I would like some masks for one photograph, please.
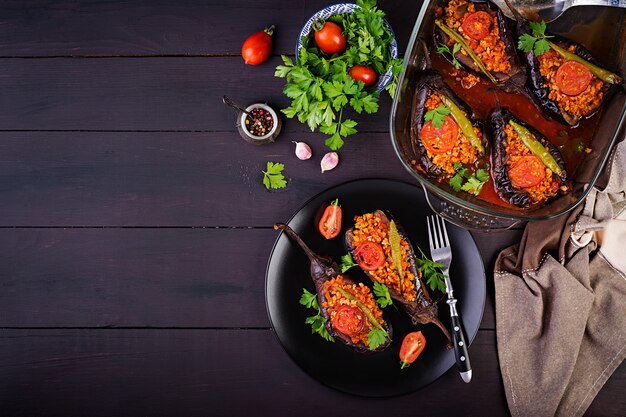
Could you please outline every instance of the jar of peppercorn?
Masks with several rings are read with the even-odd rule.
[[[241,137],[247,142],[252,144],[259,145],[274,142],[280,132],[282,123],[280,118],[275,110],[266,104],[262,103],[256,103],[250,105],[246,108],[247,114],[243,112],[239,112],[236,125]]]

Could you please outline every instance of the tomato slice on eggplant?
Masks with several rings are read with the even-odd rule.
[[[432,153],[438,154],[440,153],[444,153],[452,149],[456,144],[459,131],[458,126],[452,117],[448,115],[445,118],[441,127],[439,128],[435,127],[432,121],[426,122],[418,134],[425,148]]]
[[[366,317],[363,312],[356,307],[347,305],[343,305],[336,309],[335,315],[331,317],[331,321],[335,329],[344,334],[350,336],[360,333],[364,329]]]
[[[367,271],[372,271],[377,269],[384,264],[386,259],[384,251],[380,244],[373,242],[366,242],[356,247],[354,251],[354,256],[355,260],[361,268]]]
[[[493,164],[492,172],[496,193],[507,203],[523,208],[540,205],[551,199],[568,192],[566,166],[563,158],[558,149],[540,132],[516,118],[506,109],[498,109],[490,114],[488,121],[492,139],[494,143],[492,158]],[[522,135],[518,131],[522,131],[526,134]]]

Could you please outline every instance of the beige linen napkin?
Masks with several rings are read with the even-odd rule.
[[[494,274],[495,287],[497,344],[501,371],[509,408],[513,417],[532,416],[582,416],[606,381],[626,356],[626,140],[614,149],[610,165],[605,168],[611,175],[603,192],[593,188],[585,202],[569,215],[549,221],[528,223],[520,244],[502,251],[496,262]],[[598,250],[599,238],[603,241]]]

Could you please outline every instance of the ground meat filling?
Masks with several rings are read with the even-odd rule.
[[[365,314],[357,305],[357,301],[348,299],[336,288],[341,288],[353,295],[370,310],[381,325],[385,325],[382,316],[382,311],[376,304],[369,288],[362,283],[354,284],[344,279],[341,274],[330,280],[324,282],[324,293],[326,300],[322,305],[328,312],[333,328],[342,327],[336,324],[346,305],[357,311],[358,316],[352,319],[362,321],[363,325],[359,326],[357,331],[351,334],[346,334],[354,344],[362,343],[369,347],[368,334],[374,327]]]
[[[544,164],[545,176],[537,184],[530,187],[521,188],[513,185],[515,189],[528,194],[533,204],[545,202],[549,198],[555,195],[559,188],[559,184],[558,177],[549,169]],[[534,155],[531,151],[522,141],[515,130],[511,125],[507,124],[505,128],[506,140],[507,169],[512,169],[519,163],[522,158]]]
[[[511,65],[509,58],[506,52],[506,46],[500,37],[499,26],[498,26],[496,13],[492,11],[483,11],[492,17],[492,22],[489,27],[489,31],[480,41],[473,38],[463,30],[464,19],[471,14],[476,12],[475,4],[464,0],[451,0],[445,9],[445,19],[446,25],[461,34],[468,45],[478,56],[485,66],[488,71],[492,72],[506,73],[510,71]],[[449,40],[449,46],[453,45],[455,41]],[[467,55],[466,51],[461,49],[462,54]]]
[[[400,244],[402,259],[402,269],[404,273],[402,291],[400,291],[400,281],[397,269],[393,264],[390,242],[388,236],[389,231],[387,225],[383,223],[381,218],[371,213],[368,213],[361,216],[355,216],[355,226],[353,232],[353,246],[357,247],[361,244],[368,241],[377,243],[381,245],[385,254],[386,259],[384,263],[375,270],[369,271],[373,279],[378,282],[383,284],[401,294],[408,301],[414,301],[416,298],[416,293],[415,284],[416,278],[410,269],[410,264],[408,244],[404,239],[401,239]]]
[[[595,76],[591,80],[585,89],[577,95],[568,95],[562,92],[558,86],[556,80],[556,76],[559,69],[567,60],[553,50],[547,52],[538,56],[539,67],[541,75],[545,78],[546,82],[543,86],[549,90],[548,98],[557,104],[562,113],[566,113],[577,119],[589,115],[599,108],[603,98],[603,90],[604,82]],[[575,51],[572,45],[568,50],[571,52]]]
[[[459,163],[466,165],[475,163],[477,157],[476,150],[466,136],[465,136],[459,128],[458,132],[456,144],[452,149],[442,153],[434,153],[427,148],[427,155],[431,162],[440,168],[450,176],[454,174],[454,164]],[[425,108],[427,112],[433,110],[443,103],[437,94],[432,93],[425,103]],[[482,139],[482,132],[474,126],[474,130],[478,138]]]

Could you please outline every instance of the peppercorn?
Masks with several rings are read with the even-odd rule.
[[[250,111],[250,115],[247,116],[245,120],[245,128],[249,131],[251,135],[261,137],[267,135],[272,129],[274,125],[274,121],[270,113],[260,108],[255,108]]]

